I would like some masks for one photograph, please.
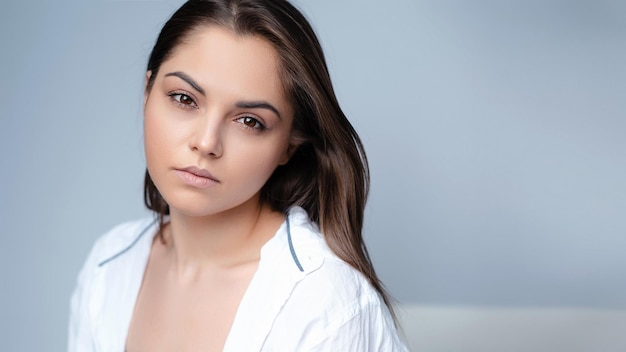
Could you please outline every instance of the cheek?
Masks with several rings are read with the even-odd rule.
[[[159,160],[163,158],[171,148],[167,147],[171,144],[173,136],[171,132],[172,130],[167,124],[166,120],[160,118],[156,112],[159,111],[149,104],[145,107],[144,116],[144,145],[147,165],[149,169],[154,165],[158,164]]]
[[[239,170],[234,173],[243,177],[256,179],[255,183],[259,183],[264,184],[274,171],[281,163],[285,158],[287,143],[281,138],[277,138],[261,143],[240,143],[234,147],[238,150],[230,150],[233,156],[237,156],[234,162]]]
[[[145,109],[144,116],[143,126],[144,136],[144,146],[148,167],[151,163],[151,156],[155,154],[155,150],[154,149],[158,146],[152,141],[158,140],[159,131],[153,117],[152,117],[148,108]]]

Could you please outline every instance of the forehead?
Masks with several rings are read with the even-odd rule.
[[[194,78],[200,85],[208,91],[227,93],[247,98],[270,100],[278,100],[282,103],[286,101],[280,73],[280,60],[275,48],[266,40],[257,36],[237,34],[228,29],[217,26],[201,26],[193,31],[173,50],[172,54],[162,65],[159,71],[161,76],[171,71],[182,71]]]

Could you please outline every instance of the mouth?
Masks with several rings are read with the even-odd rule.
[[[188,185],[198,188],[206,188],[210,187],[219,183],[220,181],[207,171],[208,170],[198,168],[194,166],[184,168],[173,170],[181,180]]]

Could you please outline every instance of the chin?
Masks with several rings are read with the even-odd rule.
[[[170,214],[174,213],[191,217],[204,217],[240,211],[245,211],[245,209],[256,208],[259,203],[258,193],[257,195],[239,200],[240,199],[230,199],[226,201],[222,199],[218,199],[210,200],[206,195],[193,197],[184,197],[180,196],[176,197],[172,197],[171,202],[167,199],[170,209]]]

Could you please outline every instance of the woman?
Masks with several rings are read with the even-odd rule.
[[[305,18],[289,2],[273,0],[192,0],[184,4],[165,24],[149,58],[145,83],[144,120],[146,161],[145,202],[157,215],[156,220],[148,219],[119,225],[97,241],[82,270],[71,303],[69,351],[406,351],[398,335],[388,297],[374,271],[361,236],[364,208],[369,181],[366,159],[360,140],[336,101],[320,45]]]

